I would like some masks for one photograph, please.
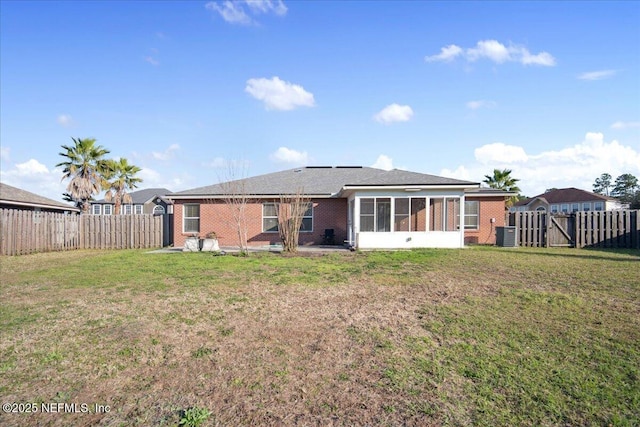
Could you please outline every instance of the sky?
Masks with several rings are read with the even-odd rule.
[[[307,165],[354,165],[395,168],[480,182],[495,169],[511,169],[524,195],[535,196],[550,188],[578,187],[588,191],[601,173],[640,175],[640,1],[503,2],[240,0],[236,1],[1,1],[0,6],[0,181],[58,200],[66,186],[59,167],[61,146],[72,144],[71,138],[94,138],[116,158],[124,157],[141,168],[142,188],[163,187],[177,191],[213,184],[229,176],[229,165],[236,165],[234,175],[252,176]]]

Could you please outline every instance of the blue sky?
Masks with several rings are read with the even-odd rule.
[[[356,165],[396,168],[480,181],[495,168],[511,168],[525,195],[534,196],[547,188],[576,186],[588,190],[602,172],[640,174],[640,2],[355,2],[257,0],[253,1],[2,2],[0,14],[0,126],[1,137],[0,180],[58,200],[66,184],[56,166],[61,145],[71,143],[71,137],[93,137],[116,157],[125,157],[142,168],[143,187],[162,186],[177,191],[219,182],[229,162],[245,162],[249,176],[305,165]]]

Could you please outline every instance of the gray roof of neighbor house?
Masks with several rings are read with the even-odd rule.
[[[369,167],[351,166],[307,166],[223,183],[172,193],[167,197],[177,199],[198,196],[225,196],[230,194],[229,187],[233,188],[235,184],[244,186],[244,194],[271,196],[277,196],[283,194],[294,194],[301,189],[308,195],[323,196],[328,197],[337,195],[344,187],[375,187],[412,185],[419,186],[477,186],[478,183],[396,169],[389,171]]]
[[[548,204],[569,203],[576,202],[601,201],[616,200],[612,198],[604,195],[575,188],[569,188],[555,189],[545,193],[540,194],[531,198],[518,201],[514,206],[525,206],[536,199],[544,199]]]
[[[78,211],[80,210],[71,205],[56,201],[9,185],[4,183],[0,183],[0,204],[13,204],[19,206],[39,207],[40,208],[55,209],[71,211]]]
[[[166,196],[172,192],[165,188],[148,188],[128,193],[132,199],[132,204],[143,204],[157,196],[166,201]],[[107,202],[104,198],[99,200],[93,201],[90,203],[95,204],[113,204],[113,202]]]

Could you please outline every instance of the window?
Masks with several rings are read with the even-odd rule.
[[[460,228],[457,223],[459,216],[459,198],[432,198],[430,201],[430,231],[455,231]]]
[[[362,198],[360,201],[360,231],[365,232],[389,232],[391,229],[391,198]]]
[[[128,204],[121,206],[121,210],[122,214],[128,215],[132,214],[132,205]]]
[[[591,203],[589,202],[586,202],[582,203],[582,210],[585,211],[590,211],[591,209]]]
[[[153,214],[156,215],[161,215],[165,213],[165,210],[163,206],[161,205],[155,205],[153,209]]]
[[[375,209],[375,199],[371,198],[361,198],[360,201],[360,231],[365,232],[373,232],[375,228],[374,229]]]
[[[594,202],[594,210],[597,211],[603,211],[604,209],[604,202],[600,201],[596,202]]]
[[[381,198],[376,200],[376,232],[391,232],[391,198]]]
[[[572,203],[571,208],[571,212],[576,212],[580,210],[580,204],[578,203]]]
[[[479,226],[479,201],[465,201],[464,208],[464,228],[467,229],[477,230]]]
[[[276,203],[263,203],[263,210],[262,214],[263,218],[263,232],[278,232],[278,212]]]
[[[426,231],[426,198],[421,197],[417,198],[411,198],[411,231],[423,232]]]
[[[536,211],[541,212],[547,211],[546,210],[544,206],[540,206],[536,208]]]
[[[309,203],[308,207],[304,214],[302,219],[300,231],[303,232],[312,232],[313,230],[313,204]]]
[[[559,205],[555,204],[554,204],[552,205],[551,206],[551,211],[552,215],[554,213],[558,213],[559,211]]]
[[[112,213],[112,205],[108,204],[109,205],[104,205],[103,210],[105,215],[111,215]]]
[[[569,205],[567,204],[561,204],[561,212],[564,213],[568,213],[569,211]]]
[[[394,227],[394,231],[410,231],[410,198],[396,198],[395,201]]]
[[[96,204],[92,205],[92,213],[95,215],[100,215],[101,213],[101,205],[99,204]]]
[[[143,212],[143,205],[139,204],[136,204],[134,208],[135,208],[135,214],[142,214]]]
[[[183,228],[183,232],[188,233],[198,233],[200,230],[200,204],[184,204]]]

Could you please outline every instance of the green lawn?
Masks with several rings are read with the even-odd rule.
[[[198,253],[148,254],[143,251],[83,251],[0,258],[0,396],[3,402],[27,403],[19,409],[39,410],[34,414],[0,413],[0,426],[45,425],[177,425],[181,420],[204,425],[436,425],[501,426],[640,425],[640,252],[563,249],[512,249],[476,247],[462,250],[428,250],[334,254],[322,256],[290,257],[266,253],[245,258]],[[56,407],[59,413],[41,413]]]

